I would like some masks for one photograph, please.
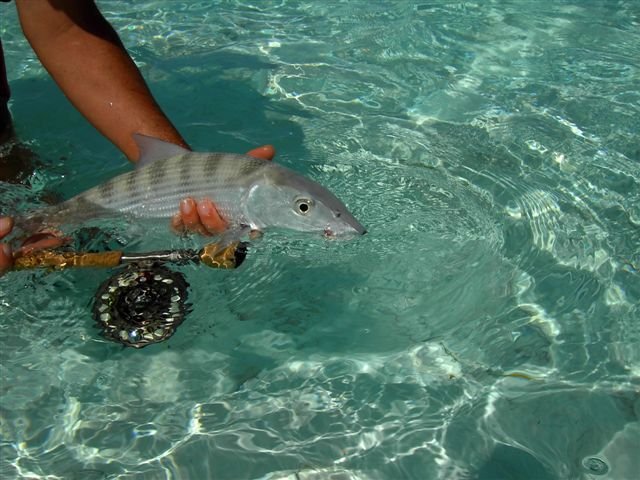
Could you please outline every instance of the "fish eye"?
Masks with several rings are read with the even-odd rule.
[[[305,215],[309,213],[313,205],[313,201],[309,199],[304,198],[300,198],[295,201],[296,206],[296,212],[302,215]]]

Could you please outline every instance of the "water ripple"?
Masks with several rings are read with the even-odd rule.
[[[2,474],[8,477],[113,478],[157,477],[188,478],[495,478],[511,471],[543,479],[606,475],[629,477],[640,467],[625,456],[638,436],[640,209],[638,49],[639,12],[634,2],[559,4],[551,2],[424,3],[229,1],[167,3],[154,0],[137,4],[135,11],[122,1],[103,5],[166,110],[194,145],[238,151],[261,142],[277,142],[280,160],[334,189],[369,229],[367,236],[342,243],[275,232],[252,244],[245,264],[236,272],[218,272],[187,265],[181,269],[189,281],[194,311],[170,341],[134,352],[99,339],[88,315],[88,301],[107,272],[13,273],[0,279]],[[126,166],[79,124],[24,44],[13,12],[2,35],[14,96],[12,107],[23,133],[56,174],[35,179],[33,192],[2,187],[4,208],[34,205],[43,184],[60,183],[68,194]]]

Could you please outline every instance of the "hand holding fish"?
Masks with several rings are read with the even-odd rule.
[[[220,233],[227,228],[227,223],[218,213],[211,199],[207,198],[197,202],[190,196],[180,201],[180,211],[172,218],[171,225],[175,232],[179,233],[190,232],[195,232],[206,236]],[[260,159],[267,160],[272,160],[275,154],[275,149],[270,145],[264,145],[248,152],[247,155]]]
[[[18,255],[24,255],[36,250],[57,248],[65,243],[68,239],[49,233],[40,233],[31,237],[17,250],[14,252],[9,243],[0,243],[0,276],[8,270],[12,268],[14,264],[14,258]],[[13,228],[14,222],[11,217],[0,217],[0,240],[10,234]]]
[[[179,207],[179,212],[172,218],[171,226],[176,233],[183,233],[192,232],[207,236],[223,232],[227,227],[227,222],[220,216],[211,200],[207,198],[197,202],[191,197],[181,200]],[[23,254],[31,251],[50,248],[56,248],[64,244],[65,239],[53,234],[44,233],[35,235],[14,252],[8,243],[0,243],[0,276],[13,266],[14,254]],[[265,145],[251,150],[246,154],[259,159],[272,160],[275,154],[275,149],[270,145]],[[0,241],[12,232],[14,223],[12,217],[0,217]]]

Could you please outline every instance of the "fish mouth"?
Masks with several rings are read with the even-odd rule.
[[[333,218],[326,222],[323,232],[324,236],[330,238],[340,235],[363,235],[368,232],[364,227],[349,211],[340,209],[333,210]]]
[[[349,229],[346,229],[339,231],[340,234],[351,235],[357,234],[359,235],[363,235],[367,233],[367,231],[364,227],[357,223],[357,227],[350,225],[353,228]],[[323,234],[325,238],[334,238],[338,236],[338,233],[329,227],[327,227],[323,230]]]
[[[352,217],[352,218],[348,219],[347,222],[352,229],[357,233],[360,235],[363,235],[367,233],[367,231],[364,227],[364,226],[359,223],[356,219]]]
[[[364,227],[353,215],[348,212],[336,212],[335,215],[336,219],[343,224],[351,228],[346,230],[345,229],[345,233],[356,233],[360,235],[363,235],[367,233],[367,231]],[[342,228],[339,230],[343,230]]]

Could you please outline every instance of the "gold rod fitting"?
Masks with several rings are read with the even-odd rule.
[[[238,260],[239,260],[238,254],[240,242],[234,242],[222,248],[216,243],[206,244],[200,252],[199,256],[202,263],[212,268],[216,268],[231,269],[236,268],[239,264]],[[241,262],[244,257],[239,261]]]

